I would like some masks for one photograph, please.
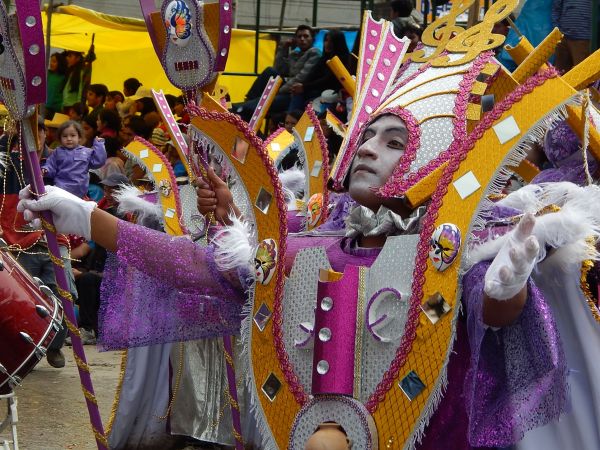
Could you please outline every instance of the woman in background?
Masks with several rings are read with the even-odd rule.
[[[61,112],[63,105],[63,91],[66,79],[67,65],[66,61],[62,54],[56,52],[51,55],[49,65],[47,76],[47,95],[46,112],[45,117],[51,119],[56,112]]]

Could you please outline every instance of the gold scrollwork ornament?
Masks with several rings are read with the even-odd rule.
[[[491,5],[489,9],[486,13],[482,22],[470,28],[455,36],[446,44],[446,51],[454,53],[464,53],[463,57],[453,61],[446,55],[442,55],[430,61],[433,67],[449,67],[463,65],[473,60],[481,53],[495,48],[503,44],[505,37],[504,35],[492,33],[494,24],[503,20],[516,8],[519,0],[500,0]]]
[[[450,40],[456,35],[466,31],[456,24],[457,17],[471,7],[475,0],[459,0],[454,2],[448,14],[438,18],[425,29],[420,40],[427,46],[435,48],[435,51],[429,55],[425,55],[425,49],[419,49],[407,55],[413,62],[426,62],[438,57],[445,49]]]

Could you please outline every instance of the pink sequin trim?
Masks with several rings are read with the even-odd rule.
[[[327,207],[329,203],[329,191],[327,185],[330,173],[329,159],[329,155],[327,143],[327,140],[324,135],[318,118],[311,104],[307,105],[306,112],[313,126],[318,139],[321,152],[323,177],[323,206],[321,216],[321,223],[324,223],[327,219],[329,211]]]
[[[267,137],[267,138],[264,142],[265,148],[269,146],[274,139],[278,137],[285,129],[284,127],[281,127],[277,129],[277,130]]]
[[[450,146],[436,157],[414,172],[409,173],[411,165],[416,157],[416,152],[412,155],[408,155],[408,150],[403,156],[390,178],[383,187],[379,189],[378,194],[383,197],[398,197],[402,195],[424,177],[428,175],[438,168],[451,157],[453,149],[458,146],[463,142],[467,135],[466,122],[466,113],[471,89],[475,80],[485,65],[493,56],[493,52],[486,52],[478,57],[461,81],[459,85],[459,91],[455,101],[453,125],[453,141]],[[411,158],[409,164],[406,164],[406,158]]]
[[[555,78],[558,74],[554,68],[550,68],[533,76],[498,103],[482,120],[468,136],[465,140],[453,147],[448,166],[445,170],[438,184],[439,188],[434,192],[423,223],[417,250],[409,310],[404,334],[400,345],[397,350],[396,355],[389,368],[366,404],[367,409],[372,413],[376,410],[380,402],[384,400],[387,393],[392,387],[410,352],[416,335],[416,329],[419,323],[420,303],[422,297],[428,258],[430,238],[434,230],[438,212],[454,174],[469,152],[483,135],[502,115],[527,94],[550,78]]]

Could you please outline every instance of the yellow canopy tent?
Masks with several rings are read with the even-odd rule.
[[[151,41],[142,20],[119,17],[103,14],[84,8],[73,6],[59,7],[59,11],[52,14],[50,47],[87,52],[91,43],[92,35],[95,34],[95,51],[97,58],[93,64],[92,83],[102,83],[108,86],[110,90],[122,90],[124,80],[130,77],[138,78],[144,86],[162,90],[179,96],[179,92],[167,79],[152,46]],[[253,72],[255,32],[245,30],[233,29],[230,53],[226,67],[226,72]],[[246,76],[221,76],[218,83],[228,88],[233,102],[242,100],[254,78]],[[272,64],[275,50],[275,42],[266,34],[261,34],[259,49],[258,67],[259,71]],[[42,12],[44,25],[47,23],[46,15]]]

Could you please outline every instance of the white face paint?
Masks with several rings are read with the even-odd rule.
[[[403,120],[392,114],[382,116],[376,119],[367,127],[362,136],[348,175],[349,179],[349,187],[348,191],[351,197],[360,204],[376,211],[383,202],[381,198],[374,194],[373,189],[383,186],[392,174],[404,152],[408,137],[408,131]]]

